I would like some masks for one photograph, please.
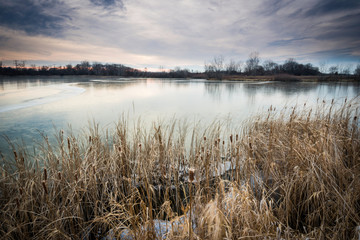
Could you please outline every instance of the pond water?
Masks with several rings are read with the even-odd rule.
[[[302,104],[315,105],[318,99],[328,101],[335,100],[342,101],[346,98],[350,99],[360,95],[360,83],[321,83],[299,82],[292,83],[276,82],[249,82],[215,81],[188,79],[129,79],[110,77],[50,77],[0,77],[0,152],[4,153],[9,152],[10,147],[3,135],[16,142],[32,143],[40,139],[41,133],[48,135],[55,134],[55,129],[67,129],[69,124],[76,131],[89,127],[89,122],[96,121],[102,129],[114,127],[116,123],[124,114],[130,119],[136,119],[140,116],[143,121],[150,122],[166,119],[187,119],[191,121],[200,121],[205,124],[210,123],[217,119],[231,118],[233,123],[241,122],[252,114],[267,110],[271,105],[278,108],[288,105]]]

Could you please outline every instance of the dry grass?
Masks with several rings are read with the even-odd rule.
[[[320,104],[317,109],[293,108],[276,111],[269,109],[268,113],[249,119],[241,132],[229,132],[225,124],[215,123],[205,128],[175,122],[155,124],[147,130],[139,124],[131,128],[124,119],[119,123],[111,136],[100,132],[96,124],[80,137],[61,131],[57,134],[58,145],[50,144],[45,136],[40,154],[31,156],[22,150],[14,148],[14,158],[9,160],[3,159],[0,186],[0,239],[96,239],[107,235],[110,230],[114,237],[125,239],[125,235],[135,239],[155,239],[161,237],[171,239],[291,239],[301,238],[318,239],[358,239],[357,227],[360,223],[360,136],[356,99],[351,102],[345,102],[340,106],[334,103]],[[159,235],[157,226],[160,219],[167,225],[167,230]],[[194,169],[194,176],[189,176],[189,169]],[[231,166],[224,171],[225,165]]]

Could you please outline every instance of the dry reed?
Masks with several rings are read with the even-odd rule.
[[[111,233],[117,239],[205,239],[288,239],[298,238],[321,239],[358,239],[360,220],[360,147],[359,116],[355,100],[339,104],[333,103],[320,103],[316,109],[307,109],[306,106],[289,108],[279,111],[270,108],[267,114],[253,117],[243,126],[241,131],[228,131],[224,124],[216,122],[204,129],[196,125],[191,129],[188,124],[178,122],[155,124],[147,131],[140,123],[131,128],[124,119],[118,123],[112,137],[101,132],[96,124],[82,135],[78,136],[60,130],[56,136],[57,144],[50,144],[46,136],[38,154],[31,156],[22,148],[14,148],[14,159],[2,159],[0,184],[0,239],[99,239]],[[159,231],[159,223],[167,225],[164,232]]]

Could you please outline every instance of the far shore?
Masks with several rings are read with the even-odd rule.
[[[31,74],[5,75],[0,74],[0,80],[5,78],[20,77],[28,78],[29,77],[38,77],[42,78],[55,77],[74,77],[87,78],[91,77],[98,78],[127,78],[144,79],[148,78],[171,79],[203,79],[211,81],[262,81],[271,81],[294,82],[360,82],[360,76],[354,75],[332,75],[330,74],[298,76],[298,75],[285,74],[265,75],[256,75],[234,74],[221,74],[221,73],[216,76],[209,77],[206,73],[192,73],[187,76],[174,76],[162,75],[160,76],[155,73],[150,73],[149,71],[148,76],[132,76],[110,75],[78,74],[54,74],[44,75],[40,74],[36,75]]]
[[[300,76],[285,74],[280,74],[278,75],[258,75],[254,76],[242,75],[226,75],[216,78],[207,78],[207,80],[217,80],[240,81],[273,81],[296,82],[339,82],[337,81],[346,82],[359,82],[360,78],[356,76],[352,75],[348,76],[342,75],[318,75],[304,76]]]

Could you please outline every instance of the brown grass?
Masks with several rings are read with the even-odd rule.
[[[283,239],[358,239],[357,227],[360,223],[360,145],[359,118],[355,99],[341,104],[321,104],[315,109],[308,109],[304,106],[275,111],[271,108],[268,113],[253,117],[238,131],[229,131],[225,124],[215,123],[205,128],[196,125],[192,128],[185,124],[176,122],[156,124],[148,131],[140,124],[130,128],[125,119],[119,123],[111,136],[100,133],[96,124],[80,137],[61,131],[57,134],[58,145],[50,144],[46,136],[40,152],[33,156],[20,149],[14,149],[14,159],[2,159],[0,184],[0,239],[96,239],[107,235],[110,229],[114,237],[130,236],[134,239],[155,239],[161,237],[156,231],[159,219],[165,220],[171,230],[161,234],[164,238],[175,239]],[[232,167],[223,172],[225,162]]]

